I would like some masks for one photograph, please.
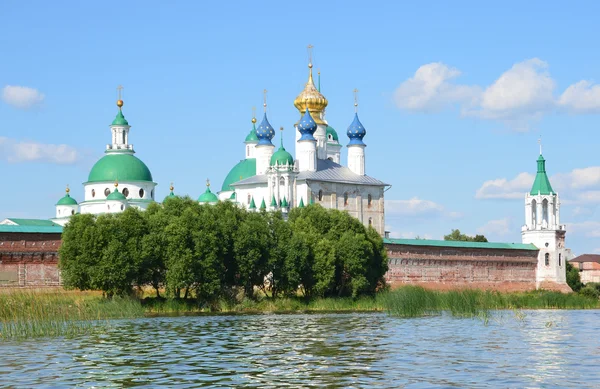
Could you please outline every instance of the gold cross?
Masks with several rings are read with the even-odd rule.
[[[253,114],[252,115],[254,119],[256,115],[256,107],[253,106],[252,109]]]
[[[267,91],[265,88],[263,91],[263,99],[264,103],[263,101],[264,112],[266,113],[267,101]]]
[[[353,91],[354,95],[354,100],[355,112],[357,112],[358,102],[358,89],[355,88]]]
[[[206,186],[209,187],[210,187],[210,182],[208,178],[206,181]]]
[[[122,100],[122,91],[123,87],[122,85],[118,85],[117,89],[118,93],[118,100]]]
[[[314,46],[310,44],[307,47],[308,54],[309,60],[309,64],[312,64],[312,50]]]

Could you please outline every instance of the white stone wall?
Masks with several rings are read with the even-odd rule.
[[[274,147],[271,143],[271,145],[258,145],[255,147],[256,163],[256,175],[261,175],[266,174],[270,166],[270,159],[274,152]]]
[[[106,195],[105,190],[109,190],[108,194],[112,193],[115,189],[114,182],[105,182],[97,183],[89,183],[84,185],[84,196],[85,200],[79,204],[81,213],[85,213],[98,214],[107,212]],[[154,191],[157,183],[142,181],[130,182],[119,182],[118,191],[124,194],[124,188],[130,193],[126,196],[129,205],[141,209],[146,209],[154,198]],[[140,189],[143,189],[143,193],[140,197]]]
[[[56,208],[56,218],[62,218],[69,217],[79,212],[79,206],[77,205],[57,205]]]
[[[348,167],[353,173],[360,175],[366,175],[365,168],[365,145],[352,145],[348,147]]]
[[[540,250],[538,256],[538,262],[536,274],[536,281],[538,285],[543,281],[547,281],[561,283],[566,283],[566,263],[568,251],[565,247],[565,231],[547,230],[524,230],[522,233],[522,243],[533,243]],[[548,254],[549,264],[546,266],[546,254]]]
[[[298,141],[296,146],[297,150],[297,154],[298,168],[299,171],[317,171],[317,156],[316,141],[305,140],[303,141]]]

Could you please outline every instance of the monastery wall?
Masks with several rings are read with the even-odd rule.
[[[61,284],[60,274],[57,266],[58,260],[58,249],[61,244],[61,233],[28,233],[0,232],[0,287],[26,287],[49,286],[57,286]]]
[[[385,243],[389,260],[389,269],[386,275],[386,280],[392,287],[407,284],[417,285],[438,290],[459,289],[478,289],[493,290],[505,292],[512,291],[524,291],[536,289],[536,271],[538,250],[493,249],[419,246]]]

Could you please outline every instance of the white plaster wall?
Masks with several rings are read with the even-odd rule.
[[[316,141],[305,140],[303,141],[297,141],[297,153],[298,167],[299,171],[316,171],[317,167],[317,158]]]
[[[353,145],[348,147],[348,168],[353,172],[359,175],[365,175],[365,145]]]
[[[56,208],[56,218],[60,218],[69,217],[79,212],[79,206],[75,205],[70,206],[68,205],[57,205]]]
[[[256,149],[256,143],[246,143],[245,146],[245,155],[246,159],[251,158],[256,158],[256,152],[255,147]]]
[[[327,159],[327,150],[326,129],[327,125],[322,124],[318,124],[315,132],[313,135],[316,140],[317,158],[320,159]]]
[[[527,230],[522,232],[522,243],[533,243],[540,250],[538,256],[538,263],[536,273],[536,282],[539,284],[544,281],[548,281],[560,283],[566,283],[566,263],[568,251],[564,246],[565,240],[565,235],[564,231],[546,230]],[[548,266],[545,265],[545,255],[547,252],[550,256],[550,262]],[[559,263],[559,254],[560,256],[560,266]]]
[[[270,159],[274,152],[274,145],[257,145],[255,149],[256,159],[256,175],[261,175],[266,174],[270,166]]]
[[[126,196],[128,200],[153,200],[153,192],[157,183],[141,181],[124,181],[119,183],[117,190],[122,193],[126,187],[129,191],[128,197]],[[97,183],[92,183],[84,184],[84,195],[85,201],[103,200],[106,199],[105,190],[107,187],[111,193],[115,190],[114,182],[105,182]],[[144,194],[140,197],[139,192],[140,188],[144,190]],[[92,196],[92,190],[95,190],[95,196]]]
[[[332,161],[336,163],[341,164],[341,148],[342,146],[338,144],[328,143],[327,148],[327,158],[332,160]]]

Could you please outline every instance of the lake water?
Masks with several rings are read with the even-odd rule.
[[[480,319],[454,318],[448,315],[411,319],[394,318],[381,313],[313,314],[166,317],[113,321],[105,333],[68,339],[59,338],[0,343],[0,388],[51,388],[162,387],[166,388],[231,387],[295,387],[460,388],[600,388],[600,311],[523,311],[524,317],[511,311],[495,313],[487,323]]]

